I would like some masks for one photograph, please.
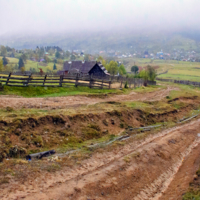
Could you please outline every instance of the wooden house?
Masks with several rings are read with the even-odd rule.
[[[104,77],[109,75],[107,71],[103,65],[99,62],[93,61],[66,61],[64,64],[62,73],[65,74],[77,74],[81,76],[82,75],[91,75],[100,77]]]

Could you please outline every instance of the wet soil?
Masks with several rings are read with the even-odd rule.
[[[153,101],[160,100],[168,95],[171,90],[177,90],[179,89],[174,87],[170,86],[166,89],[161,89],[154,92],[144,93],[146,94],[131,92],[130,94],[126,95],[114,95],[109,97],[109,96],[102,95],[103,98],[98,98],[92,97],[94,98],[83,96],[76,96],[60,97],[38,98],[32,98],[14,97],[10,97],[1,95],[0,98],[0,108],[11,107],[15,109],[26,108],[55,109],[62,108],[66,108],[75,106],[86,105],[90,105],[102,102],[108,102],[113,101],[117,102],[130,101]]]
[[[6,187],[0,189],[1,199],[77,199],[84,200],[93,199],[97,200],[104,199],[124,199],[131,200],[167,199],[171,198],[178,199],[185,188],[177,193],[177,186],[176,182],[184,181],[185,187],[190,181],[196,166],[199,162],[199,156],[197,152],[200,147],[200,139],[197,135],[200,129],[200,118],[187,124],[162,131],[157,134],[150,135],[142,140],[138,141],[130,141],[123,145],[110,151],[94,153],[91,157],[81,163],[81,165],[76,165],[59,171],[54,174],[46,173],[36,179],[23,184],[11,183]],[[194,160],[196,164],[192,166],[191,162],[194,164]],[[188,167],[190,170],[184,170]]]

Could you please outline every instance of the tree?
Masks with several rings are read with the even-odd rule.
[[[21,67],[20,69],[22,73],[22,75],[25,71],[25,67]]]
[[[1,56],[6,56],[7,52],[7,50],[5,46],[4,48],[3,44],[0,49],[1,52]]]
[[[57,67],[55,63],[54,62],[53,70],[57,70]]]
[[[156,71],[152,66],[148,65],[146,70],[148,75],[148,79],[151,81],[155,81],[156,75],[157,77]]]
[[[15,56],[13,52],[12,52],[10,56],[10,57],[14,58]]]
[[[70,52],[68,51],[66,51],[65,55],[67,59],[70,55]]]
[[[77,59],[76,58],[76,57],[73,53],[70,57],[70,58],[72,61]]]
[[[60,58],[61,56],[61,55],[58,50],[55,55],[56,58]]]
[[[138,73],[139,69],[138,66],[135,65],[131,67],[131,72],[135,73],[134,74]]]
[[[20,56],[18,64],[20,70],[23,66],[24,68],[24,62],[22,58]]]
[[[38,53],[39,57],[43,57],[44,53],[44,48],[40,48],[38,51]]]
[[[114,61],[110,61],[110,62],[107,67],[108,72],[113,75],[116,75],[118,71],[118,63]]]
[[[49,63],[51,61],[49,57],[46,55],[44,57],[45,63]]]
[[[48,72],[52,72],[51,67],[49,66],[47,67],[46,68],[47,73]]]
[[[48,52],[50,55],[51,57],[53,55],[55,51],[51,48]]]
[[[5,67],[8,63],[8,60],[5,56],[2,58],[3,64]]]
[[[148,75],[147,70],[143,70],[141,71],[140,71],[139,75],[141,79],[142,77],[145,81],[145,83],[148,79]]]
[[[86,61],[90,61],[90,58],[88,54],[85,54],[84,59]]]
[[[103,59],[104,60],[102,56],[100,56],[97,58],[97,62],[98,61],[102,63]]]
[[[126,70],[124,66],[125,65],[120,65],[118,70],[120,75],[125,75],[126,74]]]
[[[22,58],[24,63],[26,63],[27,59],[27,55],[26,54],[22,54],[21,58]]]
[[[97,59],[98,62],[102,62],[100,63],[107,69],[108,64],[107,64],[106,60],[104,60],[102,56],[99,56]]]

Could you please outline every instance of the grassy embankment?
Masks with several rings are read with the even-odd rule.
[[[59,87],[55,88],[51,87],[34,87],[30,86],[28,87],[24,87],[4,86],[4,90],[2,91],[0,91],[0,95],[14,95],[26,97],[57,97],[62,96],[81,95],[95,95],[99,96],[103,94],[122,94],[128,91],[130,90],[121,89],[123,90],[115,89],[91,89],[88,87],[68,87],[70,88]]]

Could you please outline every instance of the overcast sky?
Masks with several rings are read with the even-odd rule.
[[[200,0],[0,0],[0,35],[4,34],[27,33],[40,33],[42,34],[58,32],[56,33],[89,30],[93,30],[97,31],[101,30],[118,29],[126,29],[127,27],[135,29],[150,28],[172,29],[191,28],[199,28],[200,8]]]

